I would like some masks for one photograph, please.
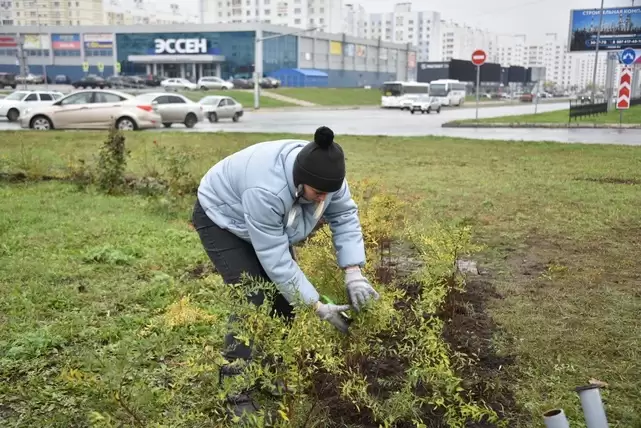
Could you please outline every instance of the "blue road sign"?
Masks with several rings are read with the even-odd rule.
[[[636,53],[634,49],[628,48],[621,52],[621,61],[623,64],[628,65],[632,64],[636,58]]]

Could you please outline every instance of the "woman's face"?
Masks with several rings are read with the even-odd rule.
[[[317,190],[312,187],[307,185],[303,185],[304,189],[303,194],[303,198],[304,198],[309,201],[313,201],[319,203],[325,200],[325,199],[328,193]]]

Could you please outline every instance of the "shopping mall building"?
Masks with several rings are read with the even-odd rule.
[[[416,75],[416,53],[410,45],[355,38],[339,34],[331,34],[315,31],[303,32],[299,29],[258,23],[254,24],[186,24],[135,26],[49,26],[45,27],[29,26],[12,27],[4,25],[0,30],[0,72],[21,73],[21,64],[26,64],[30,73],[43,75],[43,64],[48,76],[53,79],[57,75],[66,75],[75,81],[86,73],[107,76],[116,74],[131,75],[151,74],[170,77],[184,77],[195,81],[202,76],[245,77],[252,75],[254,63],[258,64],[257,71],[266,76],[280,69],[307,69],[320,70],[328,75],[328,87],[350,87],[379,84],[389,80],[406,80]],[[255,45],[260,47],[256,55]]]

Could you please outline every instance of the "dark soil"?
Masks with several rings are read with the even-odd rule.
[[[463,387],[473,399],[482,400],[497,413],[502,420],[509,419],[516,409],[516,403],[510,386],[513,382],[506,369],[515,362],[513,356],[498,356],[492,346],[492,335],[500,329],[487,312],[486,303],[490,298],[501,298],[492,284],[491,277],[484,275],[468,276],[464,293],[458,292],[451,293],[440,315],[445,321],[443,336],[453,351],[462,353],[468,357],[473,357],[472,364],[461,364],[457,371],[463,380]],[[469,424],[469,427],[479,428],[494,427],[492,423]]]
[[[487,298],[499,298],[488,276],[474,276],[468,280],[465,293],[456,292],[450,295],[442,311],[437,314],[426,314],[426,316],[436,315],[445,321],[443,336],[453,351],[467,355],[466,362],[474,355],[473,364],[458,364],[457,374],[464,380],[463,386],[471,399],[482,400],[504,419],[508,418],[515,408],[515,401],[509,388],[510,382],[505,367],[513,363],[513,358],[496,355],[492,347],[492,335],[498,328],[486,311]],[[366,428],[380,427],[368,409],[358,409],[352,404],[341,399],[337,379],[325,373],[318,373],[313,394],[319,398],[319,406],[328,411],[336,426],[350,426]],[[407,362],[397,358],[374,359],[365,355],[347,364],[365,375],[371,382],[369,392],[383,398],[398,388],[403,380]],[[397,277],[407,279],[402,285],[409,301],[420,293],[420,285],[410,282],[406,277],[407,271],[398,267],[412,266],[416,269],[416,260],[403,261],[389,256],[389,248],[383,248],[382,253],[383,267],[379,270],[378,281],[387,282]],[[444,415],[432,409],[424,409],[423,418],[429,428],[445,428]],[[488,423],[469,423],[469,428],[489,428],[495,425]],[[381,337],[384,343],[397,344],[401,337]],[[417,388],[417,394],[430,395],[429,387],[425,386]],[[410,422],[400,422],[393,425],[398,428],[414,427]],[[402,310],[411,305],[407,302],[398,302],[397,309]],[[384,385],[378,383],[379,378],[386,380]]]
[[[577,178],[577,180],[600,183],[603,184],[618,184],[633,185],[637,185],[641,184],[641,180],[629,178],[630,179],[623,178],[609,177],[591,178]]]

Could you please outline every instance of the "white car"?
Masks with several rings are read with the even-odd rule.
[[[16,91],[0,100],[0,116],[5,117],[11,122],[16,122],[19,118],[21,113],[25,108],[50,104],[63,97],[63,93],[52,91]]]
[[[439,100],[435,97],[427,96],[421,96],[414,100],[413,104],[410,108],[410,111],[413,115],[416,111],[420,111],[423,115],[425,113],[430,114],[433,110],[440,114],[441,108],[441,104]]]
[[[212,76],[204,77],[200,78],[197,84],[198,87],[203,90],[214,89],[222,90],[233,89],[235,85],[231,82],[225,81],[218,77]]]
[[[195,90],[199,88],[197,84],[193,83],[186,79],[182,78],[168,78],[170,79],[163,80],[160,85],[165,90]]]

